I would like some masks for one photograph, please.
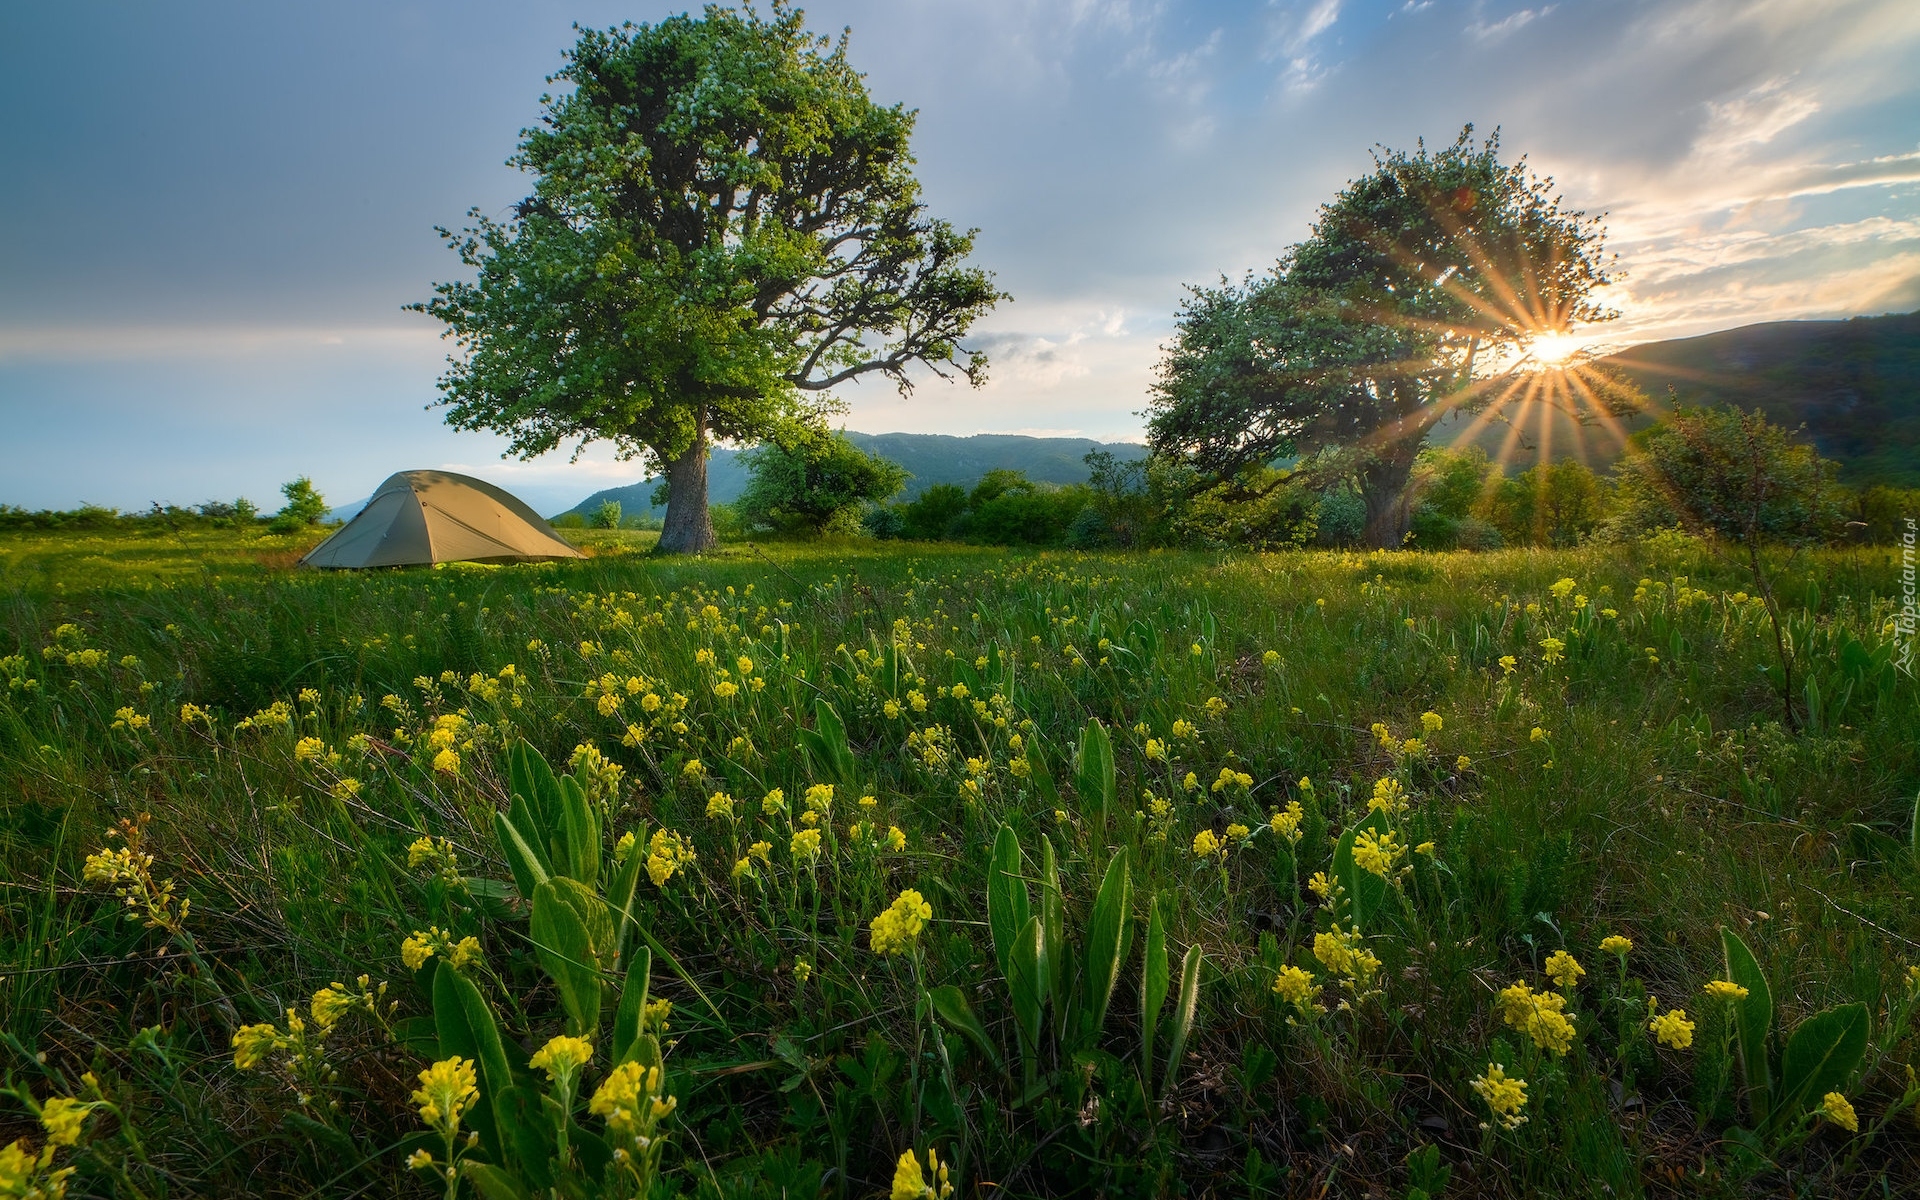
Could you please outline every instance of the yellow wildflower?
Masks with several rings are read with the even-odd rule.
[[[1423,731],[1430,735],[1441,731],[1443,727],[1443,720],[1438,713],[1428,711],[1421,714],[1420,720]]]
[[[810,828],[798,831],[793,835],[790,845],[790,853],[797,859],[814,859],[820,854],[821,834],[818,829]]]
[[[67,1097],[55,1097],[49,1099],[42,1108],[40,1121],[48,1136],[49,1144],[56,1146],[72,1146],[77,1143],[83,1127],[94,1106],[90,1103]]]
[[[1585,970],[1574,956],[1561,949],[1549,956],[1544,967],[1545,972],[1561,989],[1570,989],[1577,986],[1579,977],[1585,974]]]
[[[1632,950],[1633,946],[1631,939],[1620,935],[1609,935],[1600,941],[1599,948],[1602,952],[1624,956]]]
[[[1673,1049],[1685,1049],[1690,1047],[1695,1027],[1682,1009],[1670,1009],[1663,1013],[1653,1013],[1657,1001],[1650,1000],[1650,1019],[1648,1028],[1661,1043]]]
[[[1485,1073],[1471,1081],[1471,1085],[1507,1129],[1515,1129],[1527,1120],[1521,1113],[1527,1102],[1527,1082],[1523,1079],[1506,1076],[1503,1065],[1490,1063]]]
[[[325,743],[319,737],[307,736],[299,739],[295,746],[295,756],[296,762],[304,763],[316,759],[322,758],[325,753]]]
[[[1301,828],[1304,817],[1304,811],[1300,803],[1296,800],[1289,802],[1284,810],[1276,810],[1271,816],[1269,823],[1275,834],[1286,839],[1290,842],[1297,842],[1301,835]]]
[[[234,1064],[237,1069],[251,1069],[259,1064],[282,1044],[282,1039],[276,1027],[271,1024],[253,1024],[240,1027],[232,1037],[231,1044],[234,1051]]]
[[[1820,1111],[1826,1118],[1847,1131],[1854,1133],[1858,1133],[1858,1121],[1855,1111],[1845,1096],[1838,1092],[1829,1092],[1824,1095]]]
[[[1291,965],[1287,965],[1280,968],[1272,988],[1274,993],[1304,1011],[1310,1004],[1315,990],[1316,981],[1313,975],[1304,969]]]
[[[1714,979],[1704,986],[1703,991],[1708,998],[1727,1001],[1743,999],[1749,995],[1749,989],[1725,980]]]
[[[478,1095],[476,1071],[472,1062],[457,1055],[437,1062],[418,1073],[419,1087],[411,1097],[420,1108],[422,1122],[450,1137],[458,1128],[460,1117],[476,1102]]]
[[[1385,777],[1376,780],[1368,806],[1370,811],[1380,811],[1391,817],[1398,815],[1407,808],[1407,798],[1404,789],[1397,778]]]
[[[1352,849],[1354,862],[1363,869],[1383,879],[1389,878],[1397,862],[1406,852],[1406,847],[1396,841],[1394,832],[1390,830],[1377,835],[1371,830],[1362,830],[1356,835]]]
[[[1309,890],[1324,901],[1330,897],[1333,885],[1324,871],[1315,872],[1308,882]]]
[[[907,889],[897,897],[889,908],[874,918],[870,924],[872,950],[882,955],[903,953],[913,947],[925,922],[931,918],[931,907],[917,890]]]
[[[734,801],[727,793],[717,791],[709,797],[706,810],[706,816],[710,819],[731,819],[734,815]]]
[[[432,768],[434,772],[451,777],[457,777],[460,771],[461,761],[459,754],[451,748],[444,748],[437,753],[432,762]]]
[[[585,1038],[560,1035],[552,1038],[529,1059],[529,1068],[545,1071],[552,1082],[569,1081],[593,1058],[593,1044]]]
[[[645,864],[649,877],[656,887],[664,887],[671,877],[685,866],[696,861],[697,857],[689,842],[679,833],[663,828],[655,831],[649,842],[649,853]]]
[[[1192,842],[1192,851],[1195,856],[1203,859],[1224,853],[1224,843],[1209,829],[1202,829],[1194,835]]]

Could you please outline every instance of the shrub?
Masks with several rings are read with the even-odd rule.
[[[840,433],[810,432],[788,444],[769,443],[749,452],[747,459],[751,476],[736,505],[745,524],[818,534],[833,528],[854,529],[866,504],[883,502],[898,492],[908,478],[905,470],[891,461],[863,451]]]

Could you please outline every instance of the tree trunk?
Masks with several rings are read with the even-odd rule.
[[[1407,491],[1413,463],[1411,457],[1401,460],[1397,457],[1378,459],[1361,474],[1361,494],[1366,510],[1365,544],[1372,548],[1397,549],[1403,545],[1410,526],[1410,506]]]
[[[708,444],[703,413],[693,444],[667,467],[668,503],[657,548],[664,553],[699,553],[715,548],[717,541],[711,521],[708,502]]]

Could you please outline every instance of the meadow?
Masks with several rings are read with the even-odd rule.
[[[1920,698],[1894,661],[1897,563],[1885,549],[1778,554],[1772,566],[1795,662],[1788,724],[1772,625],[1744,567],[1685,537],[1566,551],[1089,555],[870,542],[737,546],[699,560],[649,557],[637,535],[602,532],[585,562],[324,575],[290,569],[304,541],[191,530],[165,536],[5,534],[0,546],[0,1196],[896,1196],[1890,1196],[1920,1188],[1917,1054]]]

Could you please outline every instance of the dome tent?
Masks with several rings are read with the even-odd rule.
[[[526,504],[498,487],[473,477],[434,469],[397,472],[381,484],[359,514],[302,558],[301,565],[322,568],[362,568],[482,560],[515,560],[583,557]]]

